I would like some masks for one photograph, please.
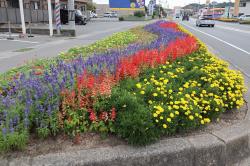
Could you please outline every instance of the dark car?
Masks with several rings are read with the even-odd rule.
[[[80,10],[74,10],[75,18],[75,23],[81,25],[85,25],[87,24],[87,20],[86,16],[84,16]],[[63,24],[67,24],[68,22],[68,12],[69,14],[68,10],[62,9],[60,10],[61,22]]]
[[[182,21],[187,20],[185,21],[189,21],[189,16],[188,15],[184,15],[183,14]]]

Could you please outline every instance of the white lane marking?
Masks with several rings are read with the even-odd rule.
[[[182,23],[180,23],[192,29],[208,36],[213,38],[226,44],[230,46],[243,52],[249,55],[250,55],[250,53],[243,49],[228,42],[221,39],[217,37],[202,31],[195,28],[186,24]]]
[[[40,42],[35,42],[22,40],[12,40],[4,39],[0,39],[0,40],[9,41],[21,42],[25,43],[29,43],[36,44]]]
[[[248,33],[250,34],[250,31],[238,29],[237,28],[233,28],[225,26],[220,25],[216,25],[216,27],[223,29],[235,31],[237,32]]]

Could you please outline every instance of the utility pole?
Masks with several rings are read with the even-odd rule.
[[[49,22],[49,27],[50,35],[52,38],[53,34],[53,27],[52,14],[51,1],[52,0],[48,0],[48,8]]]
[[[68,16],[69,24],[70,28],[74,30],[75,30],[75,15],[74,4],[74,0],[68,0],[68,11],[69,15],[68,13],[69,18]]]
[[[21,18],[22,30],[22,34],[25,35],[26,35],[26,31],[25,22],[24,15],[23,4],[23,0],[19,0],[19,2],[20,14]]]

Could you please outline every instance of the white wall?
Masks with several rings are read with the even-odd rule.
[[[246,5],[246,7],[239,7],[239,13],[244,13],[245,15],[247,15],[245,14],[250,15],[250,2],[247,2]]]

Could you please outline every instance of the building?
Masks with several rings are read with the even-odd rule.
[[[239,5],[239,15],[250,15],[250,0],[240,0]]]
[[[111,11],[109,7],[109,4],[94,4],[94,5],[96,8],[96,14],[99,16],[97,17],[102,16],[105,14],[103,13],[110,12]]]
[[[23,0],[24,8],[25,9],[30,9],[37,10],[41,9],[42,10],[47,10],[48,8],[47,4],[48,6],[47,0]],[[0,0],[0,7],[5,8],[19,8],[19,0]],[[87,3],[92,3],[92,0],[75,0],[75,9],[79,9],[83,11],[86,11],[87,9]],[[61,5],[61,8],[66,9],[67,9],[67,5],[68,1],[66,0],[62,0],[60,1]],[[55,5],[54,0],[52,0],[52,7],[54,10]]]

